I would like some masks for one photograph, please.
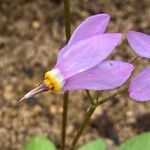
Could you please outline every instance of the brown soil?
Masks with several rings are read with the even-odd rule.
[[[55,63],[58,50],[62,47],[65,42],[63,11],[62,0],[0,0],[0,84],[0,150],[21,150],[23,145],[28,139],[34,135],[43,135],[48,137],[55,143],[59,150],[60,144],[62,110],[62,94],[45,93],[16,105],[17,100],[24,95],[27,91],[31,89],[43,79],[44,72],[52,68]],[[96,110],[88,127],[85,131],[78,144],[78,146],[97,137],[102,137],[107,139],[109,145],[116,145],[141,132],[150,130],[150,103],[139,103],[132,100],[128,97],[128,93],[115,97],[113,101],[109,102]],[[72,30],[86,17],[97,13],[106,12],[111,15],[111,21],[108,28],[108,32],[121,32],[125,34],[127,30],[132,29],[145,32],[150,32],[150,0],[102,0],[104,1],[97,0],[93,1],[89,0],[71,0],[71,12]],[[83,116],[89,104],[86,96],[84,96],[84,91],[77,91],[75,92],[70,92],[70,96],[68,117],[67,140],[67,148],[75,133],[83,119]],[[127,60],[131,59],[134,55],[127,43],[125,39],[112,56],[112,58]],[[137,67],[136,72],[149,65],[149,61],[146,59],[138,59],[134,65]],[[109,92],[104,92],[105,96]]]

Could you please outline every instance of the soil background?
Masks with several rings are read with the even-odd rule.
[[[60,150],[61,118],[62,120],[62,93],[56,94],[50,92],[44,93],[31,99],[18,104],[16,104],[17,100],[36,85],[42,81],[45,71],[50,70],[55,64],[58,52],[65,43],[65,37],[63,11],[63,4],[61,0],[0,0],[0,150],[21,150],[26,141],[31,137],[35,135],[42,135],[47,137],[55,143]],[[88,126],[78,143],[79,146],[93,139],[100,137],[105,138],[108,144],[108,149],[112,149],[115,146],[121,143],[127,139],[135,135],[145,131],[150,131],[150,102],[143,103],[135,102],[128,97],[128,93],[124,93],[124,94],[116,96],[112,101],[97,108]],[[128,61],[135,56],[128,44],[125,38],[125,33],[130,29],[150,33],[150,0],[70,0],[71,12],[72,32],[82,20],[91,15],[105,12],[111,15],[111,20],[107,30],[109,32],[122,32],[124,36],[124,39],[122,43],[110,57],[112,59],[124,60]],[[84,91],[74,91],[70,93],[68,118],[67,137],[67,150],[70,143],[81,123],[84,115],[89,105],[89,103]],[[135,74],[142,70],[144,67],[148,67],[150,60],[140,58],[134,63],[136,68]],[[107,95],[113,91],[104,91],[101,95]]]

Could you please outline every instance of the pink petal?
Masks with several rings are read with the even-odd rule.
[[[139,74],[134,78],[132,79],[129,90],[130,96],[132,98],[138,101],[146,101],[150,100],[150,68],[148,68],[146,69]]]
[[[81,89],[100,90],[104,90],[113,89],[122,85],[129,77],[134,68],[132,64],[127,63],[120,61],[115,61],[111,60],[109,61],[105,61],[101,63],[97,66],[88,70],[71,77],[66,80],[66,84],[64,86],[64,90],[73,90]]]
[[[130,45],[137,54],[143,57],[150,58],[150,35],[138,32],[133,31],[129,31],[127,34],[127,38]]]
[[[80,40],[82,40],[88,38],[97,34],[104,33],[109,22],[110,18],[111,17],[107,14],[100,14],[96,15],[89,17],[78,26],[75,30],[68,43],[68,45],[71,45],[79,41]]]
[[[70,46],[79,41],[84,39],[88,38],[97,34],[104,33],[109,22],[110,18],[111,17],[107,14],[100,14],[96,15],[89,17],[78,26],[75,30],[70,39],[68,43],[65,47],[61,49],[58,55],[58,60],[57,60],[58,62],[60,58],[68,49],[69,51]]]
[[[66,52],[62,57],[60,62],[56,64],[56,68],[60,69],[60,70],[63,75],[65,79],[70,77],[78,73],[80,73],[97,65],[105,59],[112,51],[118,44],[121,40],[122,36],[120,33],[106,33],[104,34],[100,34],[92,37],[85,40],[82,40],[76,43],[70,47],[69,51]]]

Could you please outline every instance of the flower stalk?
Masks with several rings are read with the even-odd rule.
[[[63,98],[63,107],[62,122],[62,126],[61,141],[61,150],[64,150],[65,149],[66,133],[67,119],[68,105],[69,97],[69,93],[68,91],[64,93]],[[70,14],[70,9],[69,0],[65,0],[63,1],[64,3],[64,14],[65,26],[66,40],[66,44],[69,40],[71,35]]]
[[[89,107],[88,112],[87,110],[87,114],[86,112],[84,119],[85,118],[82,124],[74,138],[71,144],[71,149],[69,150],[74,150],[77,143],[79,139],[85,128],[90,120],[90,119],[97,107],[110,100],[112,100],[113,97],[117,96],[117,95],[122,93],[128,89],[128,87],[124,87],[124,88],[119,90],[112,94],[106,97],[102,98],[98,100],[95,100],[96,103],[95,103]]]
[[[74,138],[71,145],[71,149],[69,150],[74,150],[76,145],[78,141],[86,126],[89,122],[91,117],[94,112],[96,108],[96,106],[95,105],[91,105],[88,110],[86,114],[85,113],[85,118],[82,124]]]
[[[65,26],[66,40],[66,44],[68,42],[71,36],[71,26],[70,13],[70,1],[68,0],[64,0],[64,14]]]
[[[91,104],[94,105],[94,100],[95,100],[91,95],[89,90],[86,90],[86,94]]]
[[[69,92],[68,91],[64,93],[63,98],[63,112],[62,116],[63,114],[62,119],[62,126],[61,141],[61,149],[64,150],[65,148],[66,134],[67,119],[68,106],[69,96]]]

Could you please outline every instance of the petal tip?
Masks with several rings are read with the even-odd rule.
[[[110,15],[106,13],[101,13],[93,16],[96,16],[103,17],[109,20],[110,19]]]
[[[105,19],[109,21],[110,19],[110,15],[106,13],[101,14],[105,16],[103,17],[107,18]]]

